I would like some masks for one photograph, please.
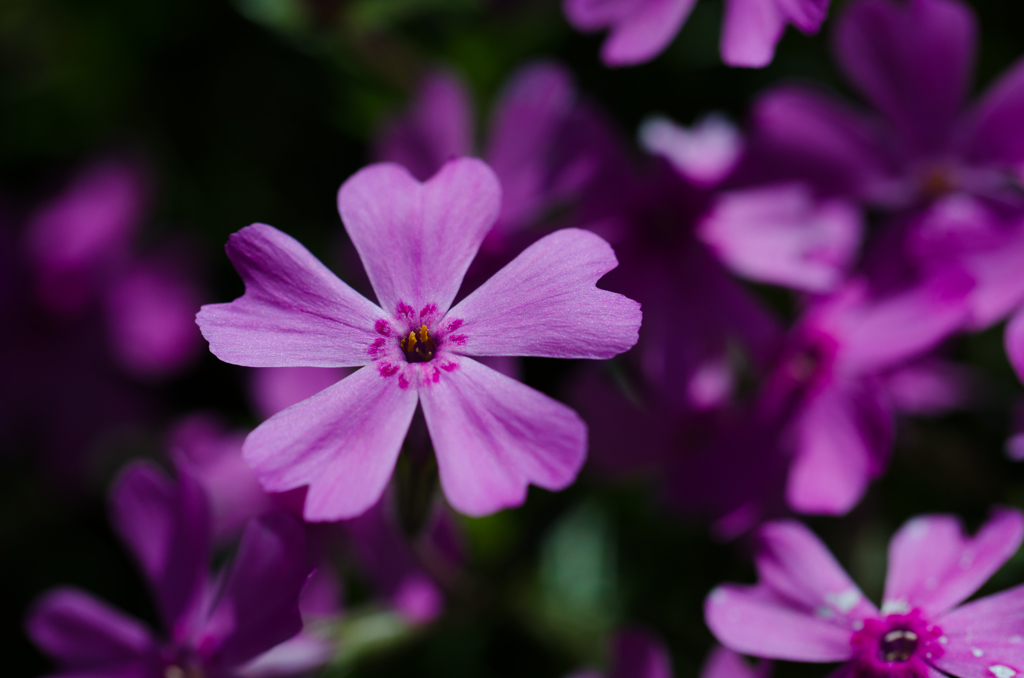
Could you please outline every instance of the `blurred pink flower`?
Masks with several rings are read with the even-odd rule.
[[[580,31],[596,31],[608,28],[609,32],[601,51],[602,59],[607,66],[635,65],[651,60],[667,48],[685,23],[697,0],[563,0],[564,11],[570,23]],[[774,57],[775,48],[787,25],[792,25],[805,34],[817,33],[828,12],[829,0],[726,0],[720,46],[721,59],[730,66],[761,67],[768,65]]]

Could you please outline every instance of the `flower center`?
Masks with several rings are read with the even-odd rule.
[[[410,331],[408,335],[398,341],[408,363],[418,363],[427,362],[433,359],[437,348],[437,344],[431,335],[425,323],[418,331]]]
[[[915,632],[908,629],[894,629],[883,636],[879,645],[879,654],[881,659],[888,662],[905,662],[913,655],[918,645],[919,637]]]

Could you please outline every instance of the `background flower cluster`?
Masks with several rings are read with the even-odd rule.
[[[0,504],[0,604],[6,674],[170,678],[307,675],[538,676],[824,676],[834,668],[888,675],[870,652],[890,630],[921,634],[919,665],[974,678],[971,656],[957,654],[957,628],[984,636],[982,617],[1013,645],[1024,632],[1014,592],[956,606],[1024,583],[1024,557],[1016,553],[1024,491],[1024,8],[998,0],[157,0],[9,0],[0,12]],[[535,243],[608,242],[619,262],[597,285],[641,303],[644,318],[636,345],[603,314],[613,295],[593,296],[572,351],[533,351],[610,360],[486,357],[483,364],[573,408],[588,426],[587,459],[580,472],[560,470],[520,501],[515,487],[445,498],[423,416],[414,415],[393,475],[380,500],[341,521],[314,523],[304,487],[266,493],[242,455],[243,441],[261,423],[352,374],[351,367],[240,367],[216,359],[195,322],[200,306],[237,299],[246,291],[223,251],[230,235],[257,221],[287,232],[368,300],[376,299],[359,237],[340,221],[334,198],[343,182],[370,163],[396,162],[422,182],[465,155],[483,159],[501,186],[500,206],[454,301],[460,301]],[[1010,678],[1023,669],[986,644],[978,675]],[[841,631],[814,631],[785,615],[844,625]],[[949,632],[953,646],[927,636],[933,620]]]

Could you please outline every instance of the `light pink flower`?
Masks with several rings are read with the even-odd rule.
[[[249,435],[242,451],[266,491],[278,492],[309,485],[304,514],[308,520],[333,520],[360,515],[384,492],[418,403],[422,408],[437,457],[441,486],[451,506],[464,513],[481,516],[523,502],[529,483],[557,491],[572,483],[586,453],[586,427],[574,410],[468,357],[510,355],[567,358],[610,358],[635,345],[641,317],[637,302],[596,288],[595,282],[618,263],[609,245],[595,234],[575,229],[560,230],[535,243],[452,309],[463,275],[499,213],[502,193],[496,175],[480,160],[465,158],[449,162],[430,180],[421,184],[400,166],[384,163],[365,168],[343,184],[337,199],[343,222],[363,262],[381,306],[373,304],[339,280],[295,240],[270,226],[255,223],[230,237],[227,253],[247,285],[245,295],[231,303],[204,306],[196,319],[214,354],[227,362],[256,367],[364,367],[324,391],[270,418]]]
[[[651,60],[667,48],[684,24],[697,0],[564,0],[564,9],[569,22],[578,30],[593,31],[609,28],[609,35],[602,48],[602,60],[609,66],[633,65]],[[787,25],[793,25],[805,34],[817,33],[827,14],[829,0],[726,0],[720,46],[722,60],[730,66],[761,67],[768,65],[773,60],[775,48]]]
[[[1016,552],[1024,535],[1024,518],[1019,511],[1000,508],[973,538],[964,535],[961,524],[953,516],[933,515],[914,518],[900,529],[889,544],[889,569],[880,611],[865,597],[814,534],[801,524],[790,520],[770,523],[761,527],[755,561],[760,582],[752,586],[729,584],[714,589],[705,602],[706,621],[718,640],[735,651],[756,656],[806,662],[848,662],[835,673],[834,677],[937,678],[941,672],[962,678],[1012,678],[1024,670],[1024,585],[958,607]]]

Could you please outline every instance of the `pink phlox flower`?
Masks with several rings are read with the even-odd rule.
[[[29,636],[43,650],[55,658],[67,675],[129,675],[149,678],[200,675],[217,678],[237,677],[248,662],[299,633],[302,628],[299,606],[300,594],[309,576],[303,526],[292,517],[277,512],[249,522],[232,566],[215,577],[209,574],[211,524],[207,500],[201,487],[185,472],[176,483],[149,462],[136,462],[122,473],[111,494],[111,517],[113,526],[135,558],[151,588],[164,633],[159,638],[144,625],[79,589],[59,588],[46,593],[34,604],[26,624]]]
[[[833,676],[888,678],[930,678],[944,673],[962,678],[1012,678],[1024,669],[1024,645],[1021,634],[1024,622],[1024,585],[961,605],[1016,552],[1024,535],[1024,518],[1018,510],[1002,508],[995,511],[974,537],[965,537],[960,521],[949,515],[927,515],[909,520],[894,536],[889,546],[889,566],[881,609],[875,607],[860,591],[817,537],[802,524],[790,520],[767,523],[758,531],[755,561],[759,581],[756,585],[724,584],[713,590],[705,601],[705,618],[712,632],[723,645],[745,655],[803,662],[846,662]]]
[[[564,11],[570,23],[580,31],[610,30],[602,47],[601,58],[607,66],[635,65],[655,58],[671,43],[686,21],[697,0],[563,0]],[[726,0],[720,46],[721,59],[730,66],[751,67],[764,67],[772,61],[776,46],[788,24],[806,34],[817,33],[827,15],[829,0]]]
[[[784,422],[778,429],[782,446],[792,453],[786,493],[790,508],[803,513],[844,514],[857,504],[869,481],[884,470],[892,445],[894,408],[884,381],[884,375],[925,354],[962,326],[966,312],[961,302],[973,284],[965,275],[953,273],[931,279],[928,284],[889,294],[875,295],[864,280],[852,280],[831,296],[812,304],[794,327],[772,373],[759,396],[761,419]]]
[[[586,455],[586,426],[570,408],[480,364],[468,356],[507,355],[607,359],[635,345],[641,315],[637,302],[597,288],[595,282],[618,263],[609,244],[590,232],[567,228],[540,239],[455,307],[450,307],[469,265],[500,210],[501,190],[496,176],[483,162],[469,158],[450,161],[428,182],[420,184],[405,169],[393,164],[370,165],[344,183],[337,197],[342,220],[364,264],[381,306],[376,306],[339,280],[295,240],[271,227],[257,223],[231,236],[226,251],[246,284],[246,295],[230,303],[204,306],[196,319],[214,354],[227,362],[256,367],[362,367],[351,376],[270,418],[248,436],[242,451],[266,491],[281,492],[308,484],[304,514],[307,520],[335,520],[360,515],[376,502],[385,489],[418,403],[422,408],[437,457],[441,486],[451,506],[466,514],[481,515],[523,503],[528,483],[555,490],[571,484]]]
[[[578,97],[570,72],[558,63],[541,61],[525,65],[512,75],[495,102],[485,141],[478,153],[492,168],[502,184],[502,207],[496,223],[485,240],[484,251],[496,254],[515,248],[508,239],[520,240],[524,229],[543,219],[553,208],[571,201],[598,171],[606,159],[613,134],[609,125],[592,106]],[[428,74],[419,85],[409,111],[383,129],[376,146],[375,158],[404,165],[418,179],[425,182],[452,158],[476,154],[472,100],[464,83],[452,73],[438,72]]]
[[[148,183],[138,163],[119,157],[98,159],[80,171],[60,194],[31,217],[25,236],[26,253],[33,270],[37,295],[43,305],[54,312],[72,315],[81,312],[106,282],[112,271],[128,257],[131,239],[140,223],[147,201]]]
[[[968,329],[979,330],[996,323],[1024,301],[1024,284],[1015,269],[1024,251],[1024,203],[1018,171],[1024,159],[1024,139],[1016,122],[1024,112],[1024,62],[1018,61],[973,105],[967,103],[978,29],[971,7],[955,0],[861,0],[851,3],[837,23],[833,43],[836,59],[850,82],[875,110],[861,112],[830,95],[801,86],[783,86],[767,93],[754,105],[751,148],[762,160],[763,172],[775,181],[789,179],[810,183],[821,195],[842,197],[879,208],[891,216],[865,251],[886,258],[893,269],[908,280],[927,278],[939,269],[958,268],[969,273],[978,283],[966,302],[971,311]]]

